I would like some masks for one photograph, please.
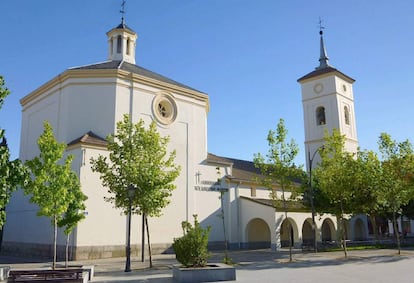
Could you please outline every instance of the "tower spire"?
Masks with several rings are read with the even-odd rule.
[[[320,64],[316,69],[322,69],[328,67],[330,67],[329,60],[324,44],[323,35],[323,31],[324,27],[322,25],[322,21],[319,17],[319,22],[320,46],[320,56],[319,60]]]

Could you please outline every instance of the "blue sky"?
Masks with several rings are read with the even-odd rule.
[[[290,137],[299,144],[301,150],[296,162],[301,164],[305,161],[303,119],[300,86],[296,80],[311,71],[318,65],[319,51],[318,18],[323,18],[325,45],[332,65],[356,80],[354,87],[355,106],[359,142],[362,149],[376,150],[378,137],[381,132],[388,132],[394,139],[414,141],[413,107],[414,103],[414,16],[414,2],[409,0],[393,1],[378,0],[374,1],[349,0],[345,1],[267,0],[129,0],[126,4],[126,24],[138,33],[136,57],[137,64],[209,94],[211,107],[208,117],[208,151],[218,155],[250,160],[256,152],[266,153],[268,148],[266,138],[268,130],[275,128],[280,118],[284,118]],[[11,92],[0,112],[0,127],[5,129],[13,157],[18,158],[21,121],[20,99],[67,68],[107,60],[107,43],[106,32],[120,23],[120,0],[72,0],[68,1],[44,0],[0,0],[1,17],[0,72]]]

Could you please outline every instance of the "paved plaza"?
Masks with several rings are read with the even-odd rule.
[[[237,274],[237,280],[232,282],[281,282],[285,283],[310,282],[326,283],[336,282],[369,283],[390,282],[402,283],[414,282],[414,250],[403,250],[401,255],[397,255],[396,250],[380,250],[350,251],[346,260],[342,252],[336,252],[304,253],[298,250],[294,251],[294,261],[289,263],[287,251],[274,252],[270,250],[240,251],[230,251],[230,256],[236,264]],[[154,265],[153,269],[148,269],[148,261],[141,263],[138,258],[132,258],[132,272],[128,273],[123,272],[125,262],[125,258],[92,260],[75,262],[70,264],[95,265],[95,276],[92,282],[152,282],[166,283],[173,282],[171,266],[177,264],[174,255],[155,255],[153,261]],[[1,265],[7,265],[14,269],[49,267],[50,263],[35,262],[27,263],[28,260],[2,256],[0,260]],[[219,262],[224,257],[223,253],[214,253],[208,262]]]

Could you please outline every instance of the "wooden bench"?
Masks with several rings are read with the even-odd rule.
[[[46,270],[42,270],[11,270],[9,273],[8,282],[27,282],[25,283],[34,282],[84,282],[85,279],[83,275],[84,271],[83,269],[68,269]]]

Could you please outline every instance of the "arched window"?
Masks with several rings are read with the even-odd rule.
[[[126,44],[126,54],[129,55],[130,55],[130,47],[131,43],[130,45],[130,40],[128,37]]]
[[[112,56],[114,48],[113,45],[113,39],[111,36],[110,41],[110,53]]]
[[[316,109],[316,119],[317,125],[324,125],[326,124],[325,109],[325,108],[321,106]]]
[[[117,53],[121,53],[122,51],[122,36],[120,35],[118,35],[117,40]]]
[[[349,110],[347,106],[344,106],[344,113],[345,123],[348,125],[350,125],[350,117]]]

